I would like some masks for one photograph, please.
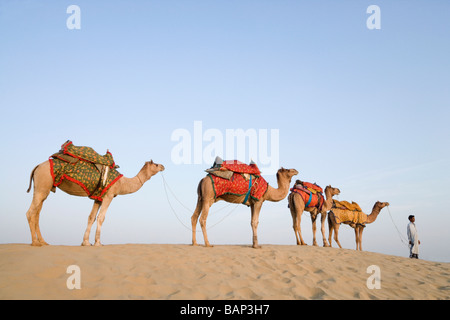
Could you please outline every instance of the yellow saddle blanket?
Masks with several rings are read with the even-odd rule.
[[[333,212],[335,217],[336,223],[350,223],[351,227],[357,224],[364,226],[367,220],[367,216],[362,210],[358,204],[354,202],[350,203],[347,201],[338,201],[333,199],[334,205],[331,211]]]
[[[365,213],[358,211],[354,211],[338,209],[332,209],[332,213],[333,212],[335,217],[336,223],[350,223],[351,227],[357,224],[361,225],[365,225],[365,224],[367,220],[367,216]]]
[[[351,201],[353,202],[351,203],[347,201],[342,201],[334,200],[333,198],[334,206],[335,207],[339,209],[355,211],[362,211],[362,210],[359,205],[355,202]]]

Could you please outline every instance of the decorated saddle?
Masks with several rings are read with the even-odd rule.
[[[249,205],[249,199],[258,200],[264,195],[268,188],[268,184],[264,178],[262,177],[259,169],[255,163],[252,163],[248,165],[236,160],[222,161],[218,156],[213,166],[209,169],[205,170],[210,178],[212,182],[216,198],[225,194],[244,196],[243,204]]]
[[[323,190],[321,187],[314,183],[305,182],[298,179],[295,183],[294,187],[290,189],[292,193],[293,192],[297,193],[302,196],[303,200],[305,204],[305,208],[317,207],[320,210],[324,202]]]
[[[72,142],[69,140],[61,146],[61,150],[57,153],[53,154],[49,159],[50,165],[50,170],[53,180],[53,186],[57,187],[66,179],[79,185],[86,193],[89,198],[99,201],[103,201],[103,197],[109,188],[123,176],[115,169],[119,167],[116,166],[112,155],[109,151],[103,156],[99,154],[90,147],[82,147],[74,146]]]
[[[358,204],[354,202],[351,203],[347,201],[339,201],[333,199],[333,205],[331,210],[335,217],[336,223],[346,223],[350,224],[353,228],[355,225],[360,225],[365,226],[367,220],[367,216],[362,210]]]

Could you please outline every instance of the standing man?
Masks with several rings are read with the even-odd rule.
[[[419,247],[420,242],[418,239],[418,233],[415,224],[415,219],[414,215],[410,215],[408,218],[410,222],[407,227],[407,235],[409,240],[410,250],[410,258],[413,258],[418,259]]]

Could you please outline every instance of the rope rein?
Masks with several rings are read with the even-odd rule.
[[[169,190],[173,197],[179,202],[181,206],[191,213],[195,211],[190,209],[186,206],[177,198],[175,194],[169,186],[165,178],[163,173],[161,172],[162,179],[167,201],[173,213],[177,219],[184,227],[190,231],[192,231],[192,228],[186,225],[180,218],[177,214],[170,201],[169,196],[167,190]],[[220,223],[232,214],[239,206],[240,202],[230,202],[229,204],[215,211],[215,213],[216,213],[226,208],[233,204],[237,204],[234,208],[233,207],[227,215],[226,215],[220,220],[214,224],[208,227],[207,230],[208,230]],[[196,232],[201,232],[201,230],[196,230]]]
[[[387,207],[389,215],[391,219],[391,220],[395,227],[399,236],[401,242],[408,247],[409,247],[409,242],[400,231],[395,223],[393,219],[390,211],[389,206]]]

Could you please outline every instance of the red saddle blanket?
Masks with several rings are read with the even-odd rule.
[[[249,191],[250,192],[246,199],[243,203],[248,205],[248,201],[250,198],[255,200],[259,200],[263,196],[267,190],[268,184],[264,178],[260,176],[251,176],[251,181],[250,179],[246,180],[242,174],[235,172],[230,180],[218,177],[210,174],[208,175],[211,179],[213,186],[216,198],[225,194],[228,194],[240,196],[246,196]]]
[[[259,169],[256,164],[246,164],[241,162],[237,160],[225,160],[221,165],[220,170],[228,170],[239,173],[247,173],[257,175],[259,176],[261,173]]]
[[[316,207],[320,209],[324,203],[324,199],[323,194],[319,192],[315,193],[314,193],[300,185],[296,185],[296,187],[290,189],[292,193],[293,192],[297,193],[302,197],[305,204],[305,207]]]

